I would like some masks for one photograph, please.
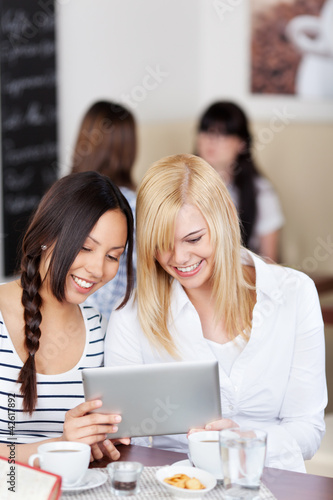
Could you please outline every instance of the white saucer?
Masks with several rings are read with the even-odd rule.
[[[69,487],[62,486],[62,491],[67,492],[80,491],[98,487],[106,482],[108,477],[106,473],[93,469],[89,469],[86,474],[83,480],[80,484],[75,486]]]
[[[185,460],[178,461],[172,464],[172,465],[176,466],[174,465],[180,466],[178,465],[189,467],[193,467],[193,465],[190,461],[190,460],[187,459]],[[218,482],[219,482],[223,481],[223,477],[219,476],[215,476]]]

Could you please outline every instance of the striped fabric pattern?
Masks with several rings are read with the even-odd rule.
[[[102,366],[104,357],[104,342],[106,327],[106,320],[92,307],[82,305],[81,309],[87,331],[85,348],[81,358],[74,368],[64,373],[52,375],[37,374],[37,380],[38,400],[36,409],[31,416],[22,410],[22,397],[20,393],[20,385],[16,383],[22,362],[16,352],[9,335],[0,312],[0,442],[7,442],[13,440],[17,443],[26,443],[40,440],[45,438],[56,437],[62,434],[64,418],[67,411],[84,401],[81,370],[85,368]],[[61,345],[50,344],[49,356],[61,356],[61,350],[66,348],[66,336]]]

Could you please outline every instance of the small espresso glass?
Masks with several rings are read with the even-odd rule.
[[[143,465],[138,462],[125,462],[114,462],[107,465],[107,467],[111,480],[111,490],[113,494],[121,496],[127,496],[134,495],[138,494],[140,490],[139,483],[139,479],[141,474],[143,470]]]
[[[256,429],[242,428],[235,427],[220,431],[219,435],[222,464],[224,476],[224,496],[225,500],[259,500],[259,494],[261,479],[263,471],[266,451],[266,447],[267,435],[265,431]]]

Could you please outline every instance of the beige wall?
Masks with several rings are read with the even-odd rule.
[[[301,269],[306,272],[333,272],[333,246],[330,253],[321,242],[333,241],[333,198],[332,194],[333,182],[333,124],[290,123],[279,131],[274,133],[268,133],[269,123],[260,122],[253,125],[254,138],[257,138],[255,151],[260,168],[272,181],[280,197],[286,221],[282,234],[281,249],[281,256],[284,263]],[[158,159],[167,155],[193,151],[195,122],[168,122],[139,125],[139,149],[138,160],[135,167],[135,178],[139,182],[149,165]],[[258,139],[265,138],[266,145]]]
[[[333,180],[333,125],[317,124],[304,124],[291,124],[275,135],[271,143],[258,153],[259,162],[262,169],[273,182],[279,194],[285,215],[286,221],[282,236],[282,258],[286,263],[300,267],[304,272],[325,271],[333,271],[333,245],[330,254],[321,242],[331,241],[333,225],[332,221],[333,211],[333,198],[332,194]],[[256,124],[256,130],[266,124]]]

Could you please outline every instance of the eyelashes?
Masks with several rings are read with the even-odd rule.
[[[191,243],[195,243],[199,242],[202,238],[202,236],[200,236],[194,239],[186,240],[186,242]]]
[[[119,262],[119,259],[113,256],[109,255],[107,255],[107,258],[110,260],[117,262]]]
[[[115,257],[111,255],[106,255],[107,259],[112,261],[119,262],[119,258]],[[88,252],[92,252],[92,249],[88,248],[83,246],[81,249],[83,251]]]

